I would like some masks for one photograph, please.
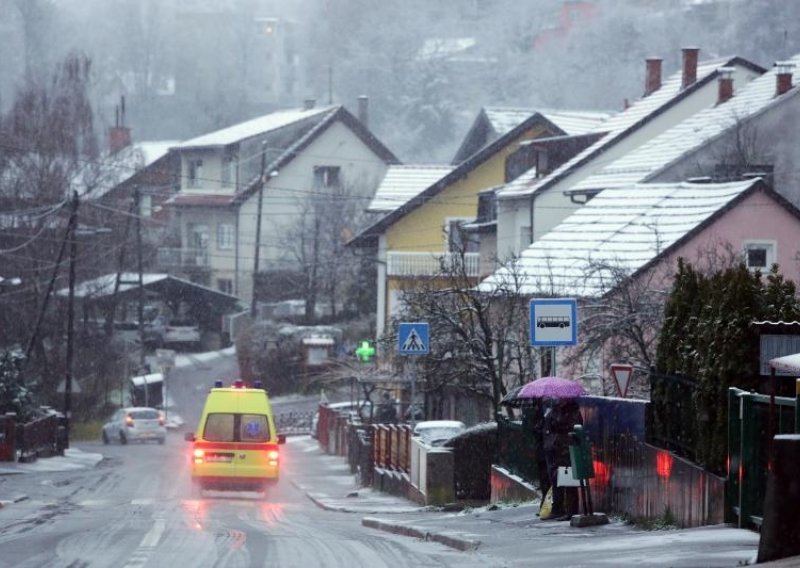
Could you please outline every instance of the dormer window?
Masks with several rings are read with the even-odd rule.
[[[768,272],[773,264],[776,262],[776,245],[775,241],[746,241],[744,247],[744,258],[747,268],[752,271],[758,270],[764,273]]]
[[[202,187],[203,164],[203,160],[198,158],[188,160],[188,187]]]

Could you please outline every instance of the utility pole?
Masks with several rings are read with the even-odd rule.
[[[66,369],[64,394],[65,438],[65,448],[69,448],[71,413],[71,404],[73,369],[74,353],[74,307],[75,269],[77,254],[77,219],[79,203],[79,198],[77,192],[73,192],[70,214],[68,225],[68,232],[70,240],[68,297],[67,324]]]
[[[255,246],[252,290],[251,317],[255,322],[256,316],[256,292],[257,274],[259,269],[261,229],[262,221],[263,196],[266,173],[266,142],[262,142],[261,167],[261,172],[259,182],[257,210]]]
[[[137,258],[138,284],[138,330],[140,343],[139,348],[140,356],[139,361],[142,374],[145,374],[143,370],[145,365],[144,326],[144,298],[143,275],[142,241],[141,218],[141,209],[140,205],[141,199],[138,185],[134,187],[134,207],[136,218],[136,236]]]

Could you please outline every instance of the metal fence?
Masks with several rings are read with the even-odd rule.
[[[373,460],[374,466],[389,470],[405,473],[409,473],[410,467],[410,439],[412,428],[408,425],[386,424],[377,424],[372,426],[373,454]]]
[[[309,411],[307,412],[287,412],[276,414],[274,418],[276,428],[279,433],[290,434],[311,434],[312,421],[315,411]]]
[[[728,435],[729,441],[726,521],[737,523],[741,527],[761,526],[768,474],[770,466],[771,435],[791,433],[800,433],[800,381],[798,381],[798,394],[796,398],[776,397],[744,391],[736,388],[730,388],[728,392]]]

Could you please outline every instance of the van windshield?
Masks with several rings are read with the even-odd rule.
[[[207,416],[202,438],[207,441],[218,442],[267,442],[270,438],[270,430],[267,416],[254,414],[218,413],[212,413]]]

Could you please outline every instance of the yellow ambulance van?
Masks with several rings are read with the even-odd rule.
[[[231,387],[223,387],[222,381],[217,381],[209,391],[196,431],[185,435],[186,440],[193,443],[190,459],[192,481],[196,491],[201,493],[203,489],[228,491],[256,491],[266,493],[268,488],[278,482],[280,467],[279,444],[285,444],[285,435],[276,433],[273,415],[266,390],[257,383],[250,389],[242,380],[236,380]]]

